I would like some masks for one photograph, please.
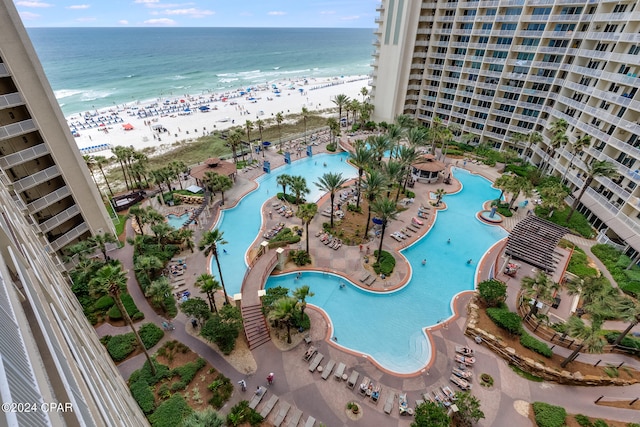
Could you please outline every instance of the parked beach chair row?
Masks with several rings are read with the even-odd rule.
[[[279,233],[284,227],[284,223],[281,222],[276,225],[270,230],[265,232],[262,236],[266,239],[269,240]]]
[[[374,285],[372,284],[377,280],[377,276],[375,275],[376,274],[372,275],[368,273],[364,273],[366,274],[360,279],[360,282],[368,286]]]
[[[320,241],[327,246],[332,248],[335,250],[339,249],[342,245],[342,240],[338,239],[327,233],[322,233],[318,236],[320,240]]]
[[[280,402],[273,421],[274,426],[279,427],[283,425],[286,418],[287,420],[286,427],[297,427],[302,417],[302,411],[296,407],[292,408],[291,404],[287,402],[281,401],[277,395],[272,394],[266,402],[259,412],[262,417],[266,419],[278,404]],[[259,387],[254,394],[250,401],[249,406],[252,409],[257,410],[258,406],[262,401],[267,392],[266,387]],[[309,416],[304,425],[306,427],[313,427],[316,421],[314,417]]]

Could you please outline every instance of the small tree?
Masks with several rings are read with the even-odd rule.
[[[450,420],[447,414],[447,410],[433,402],[428,401],[416,407],[414,420],[411,424],[411,427],[450,427]]]
[[[283,323],[287,329],[287,343],[291,343],[290,329],[292,324],[293,318],[297,309],[298,300],[293,297],[284,297],[274,302],[272,309],[269,313],[269,318]]]
[[[196,318],[200,324],[202,324],[211,317],[211,312],[208,305],[206,301],[198,297],[194,297],[182,303],[180,306],[181,311],[186,315]]]
[[[458,408],[458,411],[454,413],[453,417],[459,427],[470,427],[481,419],[485,419],[485,415],[481,409],[479,400],[468,392],[458,392],[455,394],[456,398],[455,403]]]
[[[304,318],[304,311],[306,307],[306,297],[312,297],[316,294],[310,291],[310,287],[308,285],[304,285],[299,288],[296,288],[293,292],[293,296],[299,301],[300,309],[300,316],[301,322]]]
[[[487,307],[495,307],[499,305],[506,300],[506,293],[507,287],[504,283],[494,279],[495,280],[487,280],[482,282],[478,284],[478,290],[480,298],[482,299]]]

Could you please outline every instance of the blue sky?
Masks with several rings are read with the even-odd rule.
[[[375,8],[380,0],[197,0],[191,1],[149,0],[13,0],[26,27],[116,27],[120,26],[141,27],[173,26],[180,27],[335,27],[374,28],[374,20],[377,15]]]

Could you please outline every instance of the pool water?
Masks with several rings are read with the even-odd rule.
[[[169,214],[166,216],[168,224],[173,228],[177,230],[181,228],[185,222],[189,219],[190,215],[190,213],[186,213],[179,216],[174,214]]]
[[[264,288],[283,286],[292,290],[304,284],[309,285],[315,295],[307,299],[309,303],[322,308],[330,318],[335,336],[339,345],[372,358],[386,369],[400,373],[411,373],[419,371],[430,361],[432,349],[422,329],[452,316],[451,301],[458,292],[474,289],[474,274],[478,261],[492,244],[507,235],[503,228],[487,225],[476,219],[475,214],[482,209],[483,202],[499,196],[499,190],[493,189],[489,181],[462,170],[455,170],[454,174],[463,184],[463,191],[443,198],[449,209],[438,213],[437,221],[426,236],[402,252],[412,266],[412,278],[403,288],[387,294],[379,294],[362,289],[338,276],[320,272],[304,272],[298,281],[295,274],[270,277]],[[316,201],[322,194],[314,183],[325,172],[342,172],[344,177],[355,178],[358,172],[346,162],[347,153],[335,155],[318,155],[286,165],[258,179],[259,188],[248,195],[234,208],[223,211],[217,225],[228,242],[223,248],[228,252],[221,255],[221,265],[228,294],[239,293],[246,270],[245,253],[258,235],[261,224],[261,207],[264,201],[282,189],[275,183],[279,174],[304,175],[311,192],[306,199]],[[212,265],[210,271],[217,276],[217,269]],[[427,259],[426,265],[422,265],[422,259]],[[390,232],[396,228],[391,223]]]

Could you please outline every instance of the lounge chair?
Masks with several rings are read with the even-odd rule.
[[[380,395],[381,391],[381,387],[378,383],[378,385],[374,386],[371,393],[371,399],[376,405],[379,400]]]
[[[326,366],[323,369],[323,371],[321,376],[323,380],[325,380],[329,377],[335,366],[335,361],[334,361],[331,359],[330,359]]]
[[[319,353],[317,353],[313,359],[309,366],[309,370],[310,372],[314,372],[317,368],[320,363],[324,357],[323,354]]]
[[[454,393],[449,386],[446,385],[441,387],[442,392],[446,395],[447,398],[452,401],[456,400],[455,394]]]
[[[303,356],[303,359],[306,361],[310,361],[313,356],[317,353],[317,348],[314,346],[310,346],[305,352]]]
[[[279,399],[277,395],[272,395],[268,402],[266,404],[260,412],[260,415],[264,418],[266,418],[273,409]]]
[[[293,412],[292,412],[286,425],[288,427],[297,427],[302,415],[302,411],[298,408],[294,408]]]
[[[353,389],[354,388],[359,376],[359,374],[358,372],[354,370],[351,374],[347,381],[347,387],[351,389]]]
[[[365,396],[371,382],[369,378],[368,377],[364,377],[363,382],[360,384],[359,389],[359,393],[364,396]]]
[[[362,282],[364,282],[368,280],[371,276],[371,274],[366,274],[359,280]]]
[[[415,217],[412,217],[412,222],[414,225],[421,226],[423,225],[423,221]]]
[[[256,392],[252,398],[250,402],[249,406],[251,409],[255,409],[261,401],[262,399],[266,393],[267,389],[263,386],[261,386]]]
[[[316,421],[314,417],[310,416],[309,416],[304,426],[305,427],[314,427]]]
[[[454,367],[452,370],[452,374],[453,374],[458,377],[466,380],[470,380],[473,374],[471,370]]]
[[[276,427],[280,427],[280,426],[284,420],[291,406],[290,404],[286,402],[282,402],[282,403],[278,411],[278,413],[274,421],[274,426]]]
[[[450,377],[450,381],[454,383],[456,385],[461,389],[465,391],[471,389],[471,384],[467,381],[452,374]]]
[[[464,356],[457,354],[455,356],[455,362],[463,364],[469,366],[473,365],[475,362],[475,358],[473,357],[468,356]]]
[[[340,362],[334,374],[334,378],[339,381],[341,380],[345,370],[346,366],[344,363]]]
[[[387,399],[383,408],[383,410],[386,414],[390,414],[393,408],[394,402],[396,397],[395,393],[390,393],[387,398]]]
[[[469,347],[465,346],[455,346],[455,350],[457,354],[458,353],[464,356],[474,356],[475,352],[474,350]]]
[[[411,413],[409,409],[406,393],[400,393],[398,396],[399,410],[399,414],[402,415],[410,415]]]
[[[371,280],[371,281],[366,284],[369,286],[371,286],[376,282],[377,278],[375,275]]]
[[[401,241],[403,240],[395,233],[391,233],[390,236],[395,239],[395,240],[400,242]]]
[[[416,399],[415,402],[415,406],[416,408],[425,403],[426,402],[422,399]]]

